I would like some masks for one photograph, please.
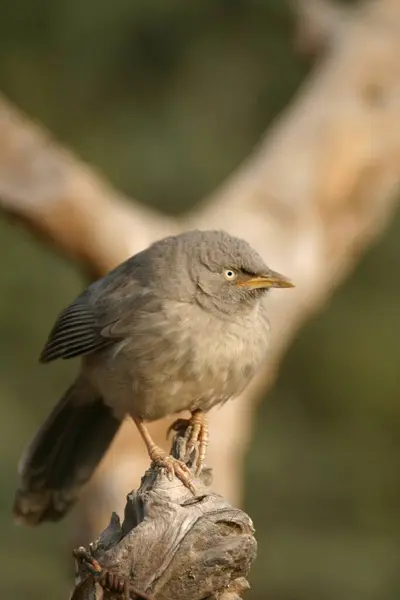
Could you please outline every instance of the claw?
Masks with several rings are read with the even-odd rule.
[[[160,448],[155,446],[152,450],[150,458],[158,467],[167,469],[167,475],[169,480],[172,482],[175,476],[182,482],[184,486],[190,490],[195,495],[196,493],[194,485],[192,481],[192,476],[190,470],[185,463],[169,455]]]

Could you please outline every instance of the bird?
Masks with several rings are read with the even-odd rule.
[[[170,477],[176,476],[193,492],[192,475],[185,463],[170,456],[154,443],[145,423],[190,410],[190,448],[197,442],[200,447],[196,473],[203,467],[208,440],[207,413],[213,407],[241,394],[265,360],[270,343],[270,326],[264,296],[272,288],[287,288],[295,286],[290,279],[270,269],[258,253],[244,240],[221,230],[192,230],[161,239],[129,258],[104,276],[90,284],[56,319],[39,359],[43,363],[80,356],[80,368],[75,380],[49,414],[23,453],[18,466],[19,480],[12,509],[15,522],[31,525],[59,520],[79,498],[82,487],[90,478],[126,417],[132,418],[145,444],[151,461],[166,470]]]

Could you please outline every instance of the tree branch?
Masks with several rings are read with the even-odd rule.
[[[175,227],[172,220],[134,201],[130,201],[112,187],[103,177],[75,158],[71,153],[60,147],[42,127],[32,124],[0,94],[0,206],[7,215],[19,221],[28,229],[71,259],[77,260],[94,275],[100,276],[129,256],[158,238],[164,236]]]
[[[333,0],[293,0],[292,2],[297,19],[297,27],[295,37],[296,46],[300,52],[309,55],[314,55],[320,52],[320,50],[332,44],[337,36],[341,34],[347,22],[352,18],[353,12],[349,7],[341,5]]]

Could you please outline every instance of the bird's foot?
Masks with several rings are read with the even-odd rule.
[[[190,420],[191,429],[189,435],[187,446],[189,451],[194,448],[198,443],[198,455],[197,457],[195,474],[199,475],[204,465],[209,436],[208,425],[205,414],[201,411],[194,411]]]
[[[196,464],[195,475],[199,475],[204,465],[208,443],[209,436],[208,425],[204,412],[197,410],[192,413],[191,419],[178,419],[169,427],[168,434],[172,430],[179,432],[185,432],[185,436],[187,440],[187,451],[190,453],[197,445],[198,449]]]
[[[190,490],[194,494],[196,493],[190,470],[184,462],[179,460],[168,454],[163,450],[157,446],[154,446],[149,453],[151,459],[155,465],[161,468],[166,468],[169,480],[172,481],[175,476],[182,482],[184,486]]]

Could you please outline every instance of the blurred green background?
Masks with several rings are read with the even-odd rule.
[[[117,186],[145,202],[171,213],[188,208],[210,191],[244,159],[274,117],[288,103],[311,66],[293,48],[293,15],[285,0],[204,0],[196,3],[185,0],[52,0],[7,0],[0,19],[0,88],[20,107],[42,122],[83,158],[99,167]],[[337,292],[327,309],[303,330],[283,363],[278,383],[260,408],[256,433],[247,462],[246,508],[254,519],[261,548],[252,572],[251,600],[398,600],[400,592],[400,424],[399,379],[400,279],[397,274],[400,255],[400,221],[396,220],[383,240],[365,256],[351,280]],[[0,566],[1,598],[65,600],[72,576],[68,569],[66,539],[72,520],[35,530],[17,528],[11,523],[10,512],[19,454],[41,418],[55,402],[76,367],[68,362],[41,369],[36,360],[56,313],[80,291],[84,282],[77,268],[46,249],[19,228],[0,219],[0,243],[3,267],[0,272]]]

